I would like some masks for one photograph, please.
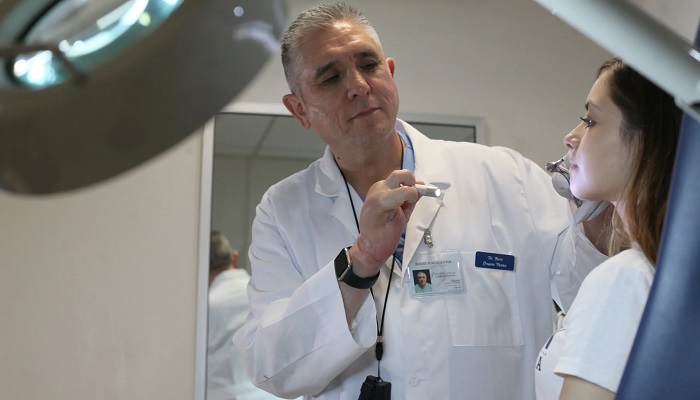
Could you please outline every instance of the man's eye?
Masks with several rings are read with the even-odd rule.
[[[334,83],[338,80],[338,75],[334,75],[322,81],[321,84],[326,86],[330,85]]]
[[[579,117],[586,125],[588,127],[592,127],[594,124],[595,126],[595,121],[587,117]]]
[[[376,69],[379,64],[378,62],[370,62],[372,63],[367,63],[361,66],[365,70],[372,70]]]

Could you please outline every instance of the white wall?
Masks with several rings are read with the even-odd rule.
[[[68,193],[43,197],[24,197],[0,193],[0,399],[33,400],[63,400],[86,399],[115,400],[193,400],[195,360],[195,334],[200,196],[200,174],[202,137],[200,133],[191,136],[164,154],[136,169],[93,187]]]

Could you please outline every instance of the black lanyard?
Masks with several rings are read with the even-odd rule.
[[[392,264],[387,286],[381,319],[381,323],[377,320],[377,340],[375,344],[375,355],[378,362],[378,373],[377,377],[381,379],[380,370],[380,363],[383,356],[383,327],[385,318],[386,306],[387,306],[391,282],[396,261],[396,252],[393,253],[392,260]],[[352,197],[348,182],[334,157],[334,161],[340,172],[344,180],[357,228],[359,235],[360,230],[359,226],[359,222]],[[400,169],[403,168],[404,154],[404,146],[403,141],[399,136],[402,146]],[[370,290],[373,299],[375,298],[371,287]]]

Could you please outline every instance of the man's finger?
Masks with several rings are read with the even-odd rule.
[[[393,171],[385,180],[385,184],[390,188],[397,188],[401,186],[411,186],[416,183],[415,175],[406,169]]]
[[[388,189],[379,195],[378,202],[381,208],[385,210],[390,210],[402,207],[403,203],[415,204],[420,197],[417,190],[409,186],[401,186],[394,189]]]

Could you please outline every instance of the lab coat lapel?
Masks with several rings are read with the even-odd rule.
[[[438,148],[425,136],[407,124],[403,123],[402,127],[409,136],[413,145],[415,160],[415,175],[417,180],[430,184],[437,184],[442,187],[449,186],[451,182],[445,182],[446,177],[452,176],[445,169]],[[429,228],[441,207],[445,193],[442,198],[423,197],[418,201],[409,221],[407,228],[402,264],[407,266],[423,239],[425,230]]]
[[[330,149],[327,146],[324,155],[320,161],[319,168],[316,173],[316,180],[315,191],[321,195],[326,196],[333,199],[333,204],[329,211],[329,215],[341,222],[350,234],[356,238],[358,234],[358,230],[352,208],[353,206],[348,197],[344,179],[335,163]],[[358,217],[361,209],[362,201],[356,194],[354,190],[350,188]]]

